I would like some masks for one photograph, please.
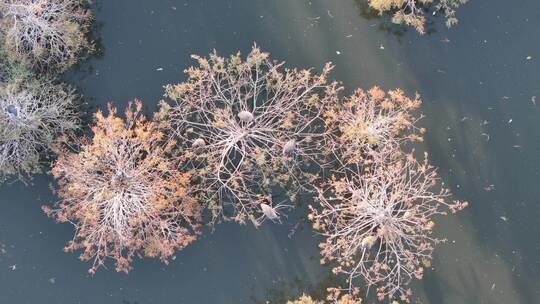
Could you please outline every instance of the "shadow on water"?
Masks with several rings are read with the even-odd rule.
[[[358,10],[361,17],[369,21],[376,22],[373,26],[376,26],[378,30],[383,31],[390,34],[395,36],[400,41],[402,41],[403,36],[410,30],[405,26],[393,23],[390,16],[386,14],[381,15],[378,11],[372,8],[369,4],[367,0],[354,0],[355,5],[356,5]]]

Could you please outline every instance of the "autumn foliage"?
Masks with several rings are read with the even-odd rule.
[[[351,296],[349,295],[345,295],[341,297],[338,299],[326,301],[322,301],[314,300],[311,296],[304,294],[302,294],[299,298],[291,301],[288,301],[287,304],[327,304],[325,303],[332,304],[361,304],[362,301],[359,299],[355,299]]]
[[[392,15],[392,22],[400,24],[402,23],[413,27],[420,33],[425,33],[426,16],[426,12],[430,12],[433,16],[438,13],[444,15],[446,19],[446,25],[450,27],[458,22],[456,16],[456,9],[462,4],[466,3],[469,0],[368,0],[370,6],[380,12],[380,14],[390,12]]]
[[[146,120],[141,111],[142,104],[138,101],[129,105],[125,113],[125,119],[118,117],[116,109],[110,105],[108,116],[97,111],[92,129],[93,134],[91,138],[81,138],[75,152],[64,150],[59,156],[52,169],[52,173],[59,183],[57,193],[62,200],[53,208],[44,207],[46,213],[60,222],[71,222],[75,227],[75,235],[64,250],[69,251],[82,250],[81,259],[94,261],[89,271],[93,273],[109,258],[115,260],[117,271],[129,271],[134,256],[158,257],[165,262],[172,256],[175,250],[183,248],[196,239],[202,210],[193,195],[191,184],[191,173],[178,170],[178,160],[170,157],[171,149],[175,146],[175,142],[166,138],[155,122]]]
[[[0,63],[0,182],[13,178],[27,182],[33,174],[41,173],[47,159],[60,144],[64,135],[70,134],[79,128],[80,121],[77,109],[79,97],[71,87],[56,82],[46,77],[33,76],[29,71],[17,64],[12,64],[1,58]]]

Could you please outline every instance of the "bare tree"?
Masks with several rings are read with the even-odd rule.
[[[84,53],[89,51],[94,46],[86,39],[92,17],[88,10],[84,8],[82,0],[0,0],[0,11],[3,16],[1,20],[1,30],[8,54],[12,60],[21,61],[30,68],[42,71],[63,71],[77,62]]]
[[[147,121],[141,111],[142,103],[136,102],[134,106],[130,104],[125,112],[126,120],[116,117],[116,109],[109,105],[109,114],[104,117],[100,111],[95,114],[96,123],[92,128],[93,138],[82,138],[75,152],[65,150],[59,156],[53,167],[52,174],[58,181],[59,187],[57,193],[61,199],[56,208],[43,207],[45,212],[60,222],[68,222],[73,224],[76,230],[74,238],[64,250],[68,251],[82,249],[81,260],[94,260],[89,273],[94,273],[99,267],[104,265],[107,258],[115,259],[117,271],[129,272],[133,256],[140,255],[158,257],[166,263],[175,250],[183,248],[196,239],[202,210],[193,195],[190,172],[183,172],[178,169],[177,161],[169,156],[175,142],[166,139],[155,122]]]
[[[368,91],[358,90],[341,104],[331,105],[325,115],[329,136],[325,145],[326,153],[336,160],[331,179],[323,180],[318,190],[317,205],[311,206],[309,218],[313,221],[313,226],[326,238],[320,245],[323,263],[330,262],[335,263],[334,273],[347,275],[348,284],[346,288],[334,288],[335,300],[343,290],[356,299],[359,293],[359,283],[364,282],[370,288],[376,288],[376,295],[381,301],[387,298],[408,301],[411,293],[407,286],[413,278],[421,279],[424,267],[429,267],[434,247],[440,240],[431,235],[436,215],[444,215],[449,211],[453,213],[467,206],[466,202],[452,201],[448,190],[441,186],[434,167],[429,166],[426,153],[423,162],[416,161],[412,152],[405,154],[407,144],[420,140],[424,130],[415,125],[418,119],[412,112],[421,104],[419,96],[409,100],[400,90],[385,92],[376,87]]]
[[[223,205],[232,204],[234,219],[242,223],[248,218],[258,225],[256,218],[261,215],[265,206],[273,208],[278,205],[271,198],[272,186],[287,184],[299,187],[289,187],[289,195],[294,198],[296,189],[302,186],[302,180],[309,175],[301,170],[299,163],[317,162],[320,151],[319,143],[324,131],[322,118],[323,104],[335,102],[339,88],[337,83],[327,83],[327,75],[333,67],[328,63],[319,76],[307,70],[282,69],[283,64],[273,62],[255,46],[243,62],[239,53],[227,59],[220,57],[214,52],[207,58],[193,56],[200,66],[187,69],[188,80],[184,83],[166,86],[166,96],[175,101],[172,106],[163,103],[160,115],[175,131],[181,142],[187,144],[192,152],[194,163],[200,164],[198,172],[202,183],[208,190],[208,199],[217,202],[211,206],[216,217],[223,214]]]
[[[26,181],[31,174],[40,173],[43,165],[42,160],[50,152],[58,147],[61,136],[72,132],[79,127],[79,120],[76,108],[78,97],[70,87],[60,84],[55,84],[50,80],[33,78],[29,73],[18,67],[8,67],[4,66],[2,70],[6,72],[4,81],[0,83],[0,180],[4,180],[13,175],[20,180]]]

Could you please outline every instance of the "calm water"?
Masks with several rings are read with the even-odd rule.
[[[254,42],[291,66],[320,68],[327,60],[335,63],[334,77],[344,82],[348,89],[378,85],[386,89],[400,87],[410,94],[419,91],[424,100],[422,124],[428,129],[425,145],[442,176],[457,198],[470,201],[470,208],[457,215],[440,220],[436,233],[449,241],[436,249],[433,269],[427,272],[424,280],[413,285],[417,302],[434,304],[487,303],[540,303],[540,109],[532,101],[533,96],[540,96],[540,1],[472,0],[459,11],[460,24],[449,31],[436,22],[430,35],[419,37],[413,30],[405,31],[389,25],[365,11],[359,0],[326,1],[260,0],[171,1],[115,0],[97,2],[95,10],[104,55],[86,62],[78,71],[66,75],[66,80],[80,88],[92,109],[103,108],[110,100],[122,108],[129,99],[141,98],[151,111],[163,93],[162,84],[184,81],[182,70],[192,64],[189,54],[207,54],[214,48],[223,54],[249,50]],[[177,255],[169,267],[150,259],[136,262],[134,271],[126,275],[103,269],[91,278],[85,273],[89,265],[79,261],[76,254],[64,254],[61,249],[73,234],[70,225],[58,225],[41,213],[40,206],[57,201],[48,188],[51,177],[39,175],[29,187],[18,184],[3,185],[0,190],[0,303],[89,303],[147,304],[153,303],[259,303],[267,299],[274,304],[297,295],[300,289],[316,291],[327,284],[329,269],[318,265],[317,239],[307,225],[293,226],[302,216],[302,209],[295,212],[284,225],[266,225],[260,229],[232,224],[219,225],[214,233],[208,233]]]

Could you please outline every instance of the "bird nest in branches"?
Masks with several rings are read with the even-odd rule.
[[[59,156],[51,172],[58,181],[57,193],[61,199],[55,208],[43,207],[46,213],[60,222],[71,222],[76,228],[75,236],[65,249],[69,251],[82,249],[81,260],[93,260],[93,264],[89,271],[93,273],[109,258],[116,260],[116,270],[127,272],[135,255],[142,256],[157,257],[166,262],[176,249],[182,249],[194,240],[198,232],[201,209],[192,192],[190,173],[180,171],[176,160],[170,158],[171,149],[175,146],[174,142],[166,139],[155,122],[145,120],[144,116],[141,112],[141,102],[129,105],[125,113],[125,120],[116,116],[116,109],[110,106],[108,115],[104,116],[100,111],[95,114],[96,123],[92,128],[93,137],[81,139],[76,152],[64,150]]]
[[[213,53],[207,58],[193,56],[200,66],[187,69],[188,80],[184,83],[166,86],[166,96],[173,100],[173,106],[163,103],[159,114],[175,132],[180,141],[186,144],[191,152],[193,163],[199,166],[198,173],[211,201],[217,202],[212,207],[216,218],[225,214],[223,205],[232,205],[234,219],[240,223],[249,218],[257,223],[256,217],[262,213],[261,203],[271,207],[277,206],[271,199],[272,187],[285,185],[290,197],[294,199],[297,189],[304,187],[304,181],[313,177],[304,170],[310,163],[319,163],[321,151],[320,141],[324,131],[322,118],[323,104],[336,102],[338,85],[327,81],[328,74],[332,68],[330,64],[326,65],[321,74],[315,74],[308,70],[284,69],[281,64],[271,61],[266,53],[262,52],[255,46],[243,61],[239,53],[226,59]]]
[[[8,55],[11,59],[22,62],[29,67],[41,71],[63,71],[73,65],[82,56],[93,48],[87,37],[92,17],[88,10],[84,8],[83,1],[79,0],[0,0],[1,29]]]
[[[54,83],[50,80],[42,78],[35,78],[19,67],[5,65],[0,68],[4,73],[4,79],[0,83],[0,181],[15,175],[21,181],[26,181],[30,175],[42,172],[42,159],[59,146],[62,135],[71,133],[78,128],[79,120],[76,109],[76,102],[78,98],[70,87]]]

